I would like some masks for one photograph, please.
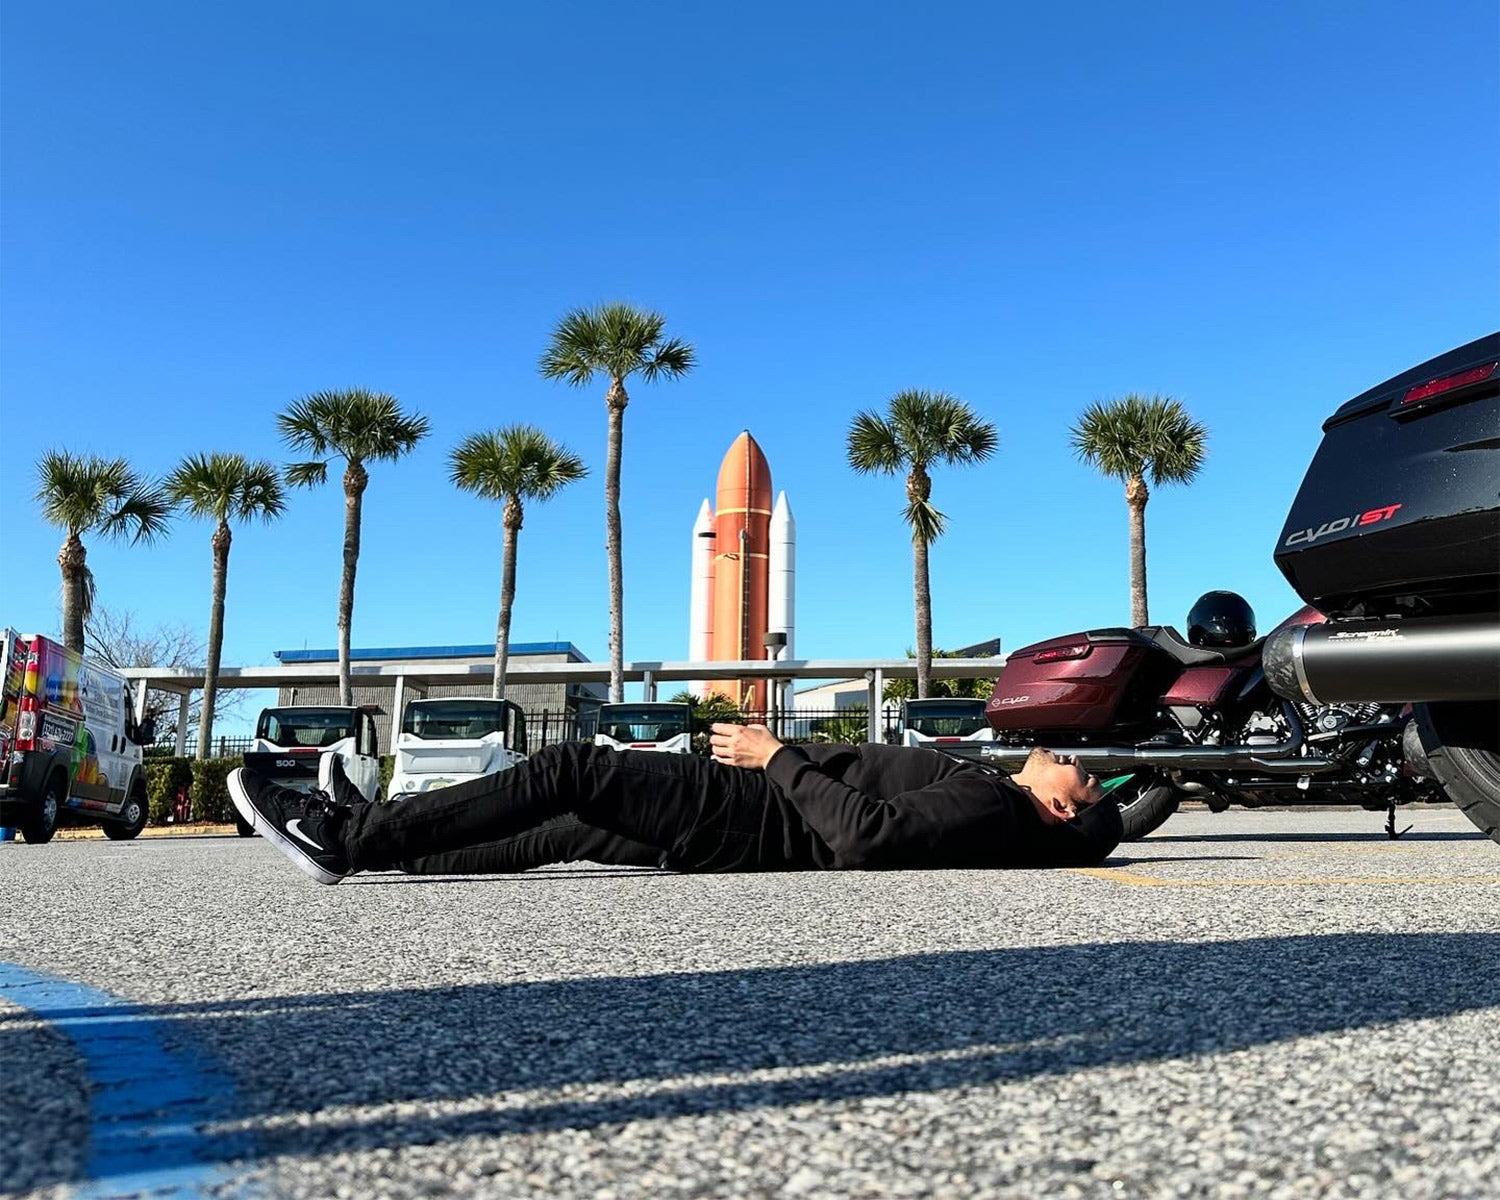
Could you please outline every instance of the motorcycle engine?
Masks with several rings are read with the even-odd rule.
[[[1294,705],[1308,733],[1335,732],[1349,726],[1374,722],[1381,712],[1383,706],[1377,703],[1346,703],[1319,706],[1297,700]]]

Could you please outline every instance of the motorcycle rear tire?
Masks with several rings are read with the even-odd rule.
[[[1500,718],[1500,703],[1436,703],[1414,705],[1421,743],[1429,770],[1452,802],[1486,835],[1500,844],[1500,744],[1497,722]]]
[[[1181,791],[1168,783],[1145,788],[1135,799],[1119,804],[1123,828],[1122,841],[1129,842],[1140,841],[1156,830],[1176,812],[1182,797]]]

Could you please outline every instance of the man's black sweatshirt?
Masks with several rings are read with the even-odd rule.
[[[762,849],[792,869],[904,869],[1086,866],[1100,863],[1118,844],[1122,830],[1117,805],[1103,800],[1067,823],[1045,824],[1025,790],[987,769],[926,749],[867,744],[856,746],[786,746],[777,751],[764,770],[771,787],[771,803],[762,832]]]

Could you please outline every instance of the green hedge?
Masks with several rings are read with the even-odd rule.
[[[240,757],[200,761],[184,757],[153,757],[145,759],[149,817],[151,825],[171,824],[174,817],[179,788],[187,788],[191,804],[191,819],[196,822],[229,823],[234,820],[233,804],[227,791],[226,778],[229,771],[243,764]],[[382,756],[379,761],[380,795],[387,793],[394,766],[394,756]]]
[[[145,763],[150,823],[166,824],[173,818],[179,788],[188,787],[193,821],[227,824],[234,819],[234,810],[225,782],[228,772],[243,764],[240,757],[200,761],[184,757],[150,758]]]
[[[190,787],[192,779],[191,760],[186,758],[146,758],[144,765],[147,783],[149,822],[154,825],[168,824],[173,817],[179,789]]]
[[[228,823],[234,820],[235,811],[226,784],[227,773],[244,764],[241,757],[207,760],[193,763],[192,809],[194,820],[216,823]]]

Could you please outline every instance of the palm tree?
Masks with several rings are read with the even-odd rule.
[[[460,488],[503,503],[502,589],[497,627],[492,695],[496,700],[504,697],[512,606],[514,597],[518,535],[523,523],[523,501],[543,501],[588,473],[583,461],[534,426],[519,424],[471,435],[450,453],[450,478]]]
[[[65,451],[48,451],[38,463],[39,485],[34,498],[41,503],[44,520],[68,531],[57,560],[62,574],[62,620],[64,641],[69,650],[84,652],[84,623],[93,608],[94,578],[89,570],[82,535],[96,532],[115,539],[129,535],[132,544],[150,543],[167,530],[170,506],[157,485],[134,472],[124,458],[106,459],[91,455],[74,456]]]
[[[885,417],[873,411],[860,411],[848,431],[847,450],[849,465],[858,473],[896,474],[905,470],[907,502],[905,518],[912,531],[918,698],[929,696],[932,653],[928,548],[943,532],[946,518],[930,501],[931,486],[930,469],[934,464],[968,465],[989,459],[999,441],[994,425],[979,418],[967,405],[951,394],[907,389],[890,398]]]
[[[1132,393],[1119,399],[1091,404],[1071,431],[1071,443],[1078,456],[1108,476],[1124,481],[1129,517],[1132,625],[1139,627],[1149,624],[1145,540],[1145,510],[1149,497],[1146,476],[1154,488],[1166,483],[1190,483],[1206,458],[1207,427],[1193,420],[1180,401],[1159,395],[1146,396]]]
[[[216,521],[212,540],[212,598],[197,756],[201,760],[209,758],[221,658],[228,560],[232,538],[230,519],[273,521],[285,511],[284,492],[275,465],[264,461],[251,461],[238,454],[216,454],[185,457],[166,481],[165,492],[170,501],[195,517]]]
[[[573,309],[560,320],[540,361],[540,373],[548,379],[562,379],[575,386],[587,386],[598,374],[607,377],[608,444],[605,485],[607,550],[609,566],[611,629],[610,633],[611,701],[623,701],[623,591],[619,502],[623,415],[628,402],[625,381],[637,373],[647,383],[663,377],[681,377],[693,367],[696,358],[692,346],[678,339],[663,337],[663,316],[622,303],[608,303],[589,309]]]
[[[293,486],[314,486],[326,482],[329,457],[344,459],[345,528],[338,614],[340,704],[351,705],[350,644],[355,578],[360,546],[362,499],[369,480],[365,464],[372,461],[395,461],[411,451],[427,433],[430,425],[424,416],[404,413],[394,396],[358,388],[313,393],[294,402],[276,418],[284,441],[294,450],[315,456],[315,460],[288,465],[284,478]]]

